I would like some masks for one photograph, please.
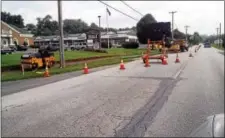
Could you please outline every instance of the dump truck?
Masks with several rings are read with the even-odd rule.
[[[22,65],[24,69],[30,69],[32,70],[40,68],[46,67],[47,64],[49,68],[53,66],[55,64],[55,60],[54,53],[46,50],[40,50],[36,53],[23,54],[21,57],[21,67]]]

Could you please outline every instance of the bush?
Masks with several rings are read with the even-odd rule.
[[[126,42],[122,44],[122,47],[128,49],[137,49],[139,47],[139,43],[135,42]]]
[[[102,53],[107,53],[107,51],[103,49],[97,49],[89,48],[85,48],[84,51],[88,51]]]
[[[102,42],[101,44],[101,48],[108,48],[108,42]],[[112,46],[112,43],[109,43],[109,48],[113,47]]]

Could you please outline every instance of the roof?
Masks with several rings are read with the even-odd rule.
[[[86,38],[86,34],[84,33],[81,33],[77,34],[70,34],[64,35],[64,40],[69,39],[76,39],[76,40],[84,38],[85,39]],[[37,41],[40,40],[38,41],[42,40],[40,41],[45,40],[59,40],[59,36],[57,35],[53,35],[49,36],[39,36],[35,37],[35,39],[33,40]]]
[[[130,33],[135,31],[131,30],[124,30],[122,31],[117,31],[117,34],[125,34]]]
[[[22,34],[32,34],[30,32],[22,28],[16,27],[15,25],[9,24],[7,24]]]
[[[113,34],[117,34],[115,32],[111,31],[107,32],[109,33],[105,32],[101,32],[101,35]]]
[[[105,39],[103,38],[109,38],[107,37],[112,38],[124,38],[137,39],[137,37],[132,35],[126,34],[107,34],[109,35],[105,35],[101,36],[101,38]]]

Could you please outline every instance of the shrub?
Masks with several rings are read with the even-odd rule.
[[[108,42],[102,42],[101,44],[101,48],[108,48]],[[113,47],[112,46],[112,43],[109,43],[109,48]]]
[[[137,49],[139,47],[139,43],[135,42],[126,42],[122,44],[122,47],[128,49]]]

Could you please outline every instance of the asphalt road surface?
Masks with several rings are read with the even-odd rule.
[[[168,61],[168,65],[163,65],[157,62],[151,63],[151,67],[146,68],[143,63],[139,60],[125,64],[126,70],[119,70],[117,66],[89,74],[75,77],[56,82],[4,96],[2,98],[2,137],[7,136],[12,137],[19,136],[23,137],[28,136],[32,137],[37,136],[54,137],[65,136],[69,137],[82,136],[143,136],[175,136],[184,137],[189,135],[193,129],[197,128],[208,116],[218,113],[224,113],[224,54],[213,48],[205,48],[201,47],[197,53],[192,52],[195,57],[189,57],[189,52],[179,54],[181,63],[174,63],[175,59],[175,54],[169,55]]]

